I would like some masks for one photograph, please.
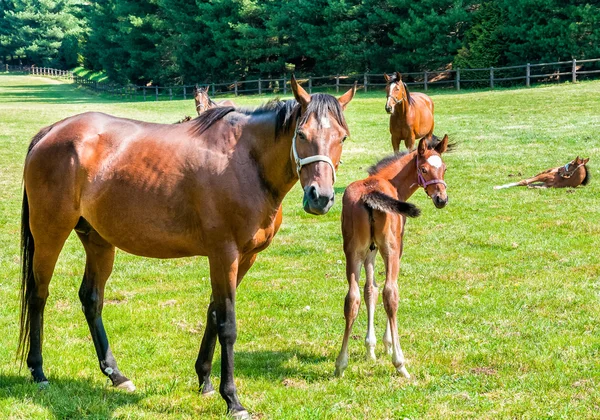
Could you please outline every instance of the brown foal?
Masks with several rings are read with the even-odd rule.
[[[282,221],[282,200],[299,180],[304,190],[303,209],[310,214],[325,214],[333,206],[335,173],[340,161],[343,141],[349,133],[342,111],[355,94],[356,86],[338,99],[326,94],[309,95],[292,77],[291,85],[296,101],[273,101],[253,111],[237,110],[231,107],[213,108],[194,120],[178,124],[153,124],[92,112],[67,118],[41,130],[31,141],[25,163],[22,214],[22,278],[20,351],[36,383],[47,383],[42,366],[42,342],[43,314],[50,283],[58,256],[70,232],[75,230],[86,251],[86,266],[79,294],[102,371],[116,387],[135,390],[133,383],[121,373],[111,351],[101,317],[106,283],[112,270],[116,247],[135,255],[158,258],[174,258],[200,255],[208,257],[212,292],[207,314],[207,323],[195,367],[203,395],[215,392],[209,379],[217,337],[221,347],[221,373],[220,392],[232,416],[249,417],[238,398],[233,377],[234,364],[233,349],[237,334],[235,310],[236,289],[260,252],[270,244]]]
[[[235,107],[235,105],[232,101],[228,100],[221,101],[217,103],[210,98],[208,94],[208,86],[203,88],[196,86],[194,89],[194,97],[197,114],[200,115],[209,109],[221,106],[222,107],[224,106]]]
[[[434,124],[434,104],[430,97],[422,93],[410,93],[406,85],[402,80],[402,75],[398,72],[390,76],[383,74],[387,83],[386,90],[387,98],[385,108],[386,112],[390,115],[390,122],[389,127],[391,135],[391,139],[394,152],[398,153],[401,141],[404,141],[407,149],[411,150],[418,139],[424,138],[431,140],[433,136]]]
[[[359,278],[362,265],[364,264],[366,275],[364,294],[368,317],[368,329],[365,341],[368,358],[375,360],[374,310],[378,297],[378,289],[374,279],[374,264],[378,249],[384,261],[386,277],[382,300],[389,320],[383,340],[387,352],[392,355],[392,363],[398,371],[408,379],[404,356],[399,343],[396,317],[399,297],[397,282],[401,257],[403,250],[403,238],[406,216],[415,217],[421,212],[413,205],[405,202],[419,187],[423,187],[437,208],[443,208],[448,200],[444,178],[446,167],[440,156],[448,149],[448,135],[434,145],[428,145],[427,139],[421,139],[416,151],[397,154],[384,159],[369,170],[370,177],[348,185],[343,198],[342,225],[347,280],[349,288],[344,307],[346,325],[341,350],[337,358],[335,374],[341,376],[348,365],[348,342],[360,305]]]
[[[589,170],[586,166],[590,158],[582,159],[578,156],[574,160],[562,166],[549,169],[533,177],[522,180],[518,182],[495,186],[494,189],[503,189],[518,186],[526,186],[534,188],[559,188],[570,187],[574,188],[580,185],[587,185],[590,178]]]

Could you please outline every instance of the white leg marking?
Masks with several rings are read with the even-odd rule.
[[[393,350],[392,347],[392,339],[390,325],[389,321],[388,320],[385,332],[383,337],[383,341],[385,349],[388,355],[392,355]]]

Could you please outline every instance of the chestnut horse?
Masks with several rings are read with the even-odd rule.
[[[229,107],[212,109],[191,121],[179,124],[155,124],[119,118],[100,113],[86,113],[67,118],[41,130],[32,140],[25,160],[22,217],[22,269],[20,354],[26,361],[35,382],[45,384],[47,380],[42,368],[42,344],[43,314],[50,282],[59,253],[71,231],[75,230],[86,251],[86,265],[79,295],[95,347],[102,373],[110,378],[114,386],[132,391],[136,388],[120,371],[110,349],[101,316],[106,282],[112,270],[116,247],[135,255],[158,258],[174,258],[200,255],[208,257],[212,292],[207,314],[207,324],[195,366],[202,394],[214,393],[210,375],[217,336],[221,347],[221,374],[220,393],[225,400],[230,414],[239,417],[249,416],[237,397],[233,376],[234,363],[233,348],[237,336],[235,310],[236,289],[260,252],[270,244],[282,221],[282,200],[299,179],[304,191],[303,205],[306,212],[318,215],[327,213],[334,201],[335,172],[340,162],[343,141],[350,134],[342,111],[355,94],[356,86],[338,99],[326,94],[309,95],[292,77],[291,85],[296,101],[273,101],[253,111],[239,111]]]
[[[362,265],[364,264],[366,275],[364,294],[368,317],[368,329],[365,341],[368,358],[375,360],[374,310],[378,297],[378,288],[374,280],[374,262],[379,249],[384,261],[386,274],[382,300],[389,320],[383,340],[387,352],[392,355],[392,363],[398,371],[407,378],[411,377],[406,369],[404,356],[399,343],[396,314],[398,306],[399,294],[397,282],[401,257],[403,250],[403,236],[406,217],[417,217],[421,211],[413,205],[405,202],[419,187],[423,187],[437,208],[443,208],[448,200],[444,178],[446,167],[440,156],[448,149],[448,136],[433,144],[422,138],[416,151],[396,154],[384,159],[370,169],[368,178],[349,184],[343,197],[342,220],[342,230],[346,263],[346,274],[349,288],[344,307],[346,325],[341,350],[336,361],[335,376],[341,376],[348,365],[348,342],[354,322],[357,316],[360,304],[359,279]]]
[[[198,87],[197,84],[194,90],[194,97],[196,108],[197,114],[200,115],[209,109],[220,106],[226,106],[235,107],[235,105],[232,101],[228,100],[221,101],[217,103],[210,98],[208,94],[208,85],[204,88]]]
[[[586,165],[590,158],[582,159],[578,156],[574,160],[562,166],[549,169],[533,177],[516,182],[494,187],[494,189],[503,189],[518,186],[526,186],[538,188],[553,188],[576,187],[580,185],[586,185],[589,183],[590,175]]]
[[[387,98],[385,108],[386,112],[390,115],[390,130],[393,149],[396,153],[399,151],[400,143],[404,140],[406,148],[411,151],[417,139],[425,138],[431,140],[433,136],[434,124],[434,104],[430,97],[422,93],[410,93],[406,85],[402,80],[402,75],[398,72],[390,76],[383,74],[387,83],[386,90]]]

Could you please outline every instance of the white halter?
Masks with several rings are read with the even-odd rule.
[[[304,158],[299,158],[296,147],[296,139],[298,130],[299,120],[299,116],[297,122],[294,134],[292,141],[292,152],[294,160],[296,164],[296,170],[299,179],[302,167],[308,164],[321,161],[325,162],[331,166],[332,170],[334,184],[336,180],[336,174],[335,167],[332,161],[328,156],[324,155],[315,155]]]

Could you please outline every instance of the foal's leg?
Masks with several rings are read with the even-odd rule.
[[[392,347],[392,363],[401,374],[407,378],[411,378],[405,367],[405,361],[403,353],[400,346],[397,328],[397,313],[399,296],[397,280],[399,271],[400,257],[399,252],[384,253],[382,249],[382,256],[384,260],[386,268],[386,277],[385,286],[383,292],[383,300],[385,309],[388,316],[389,327],[391,335]]]
[[[195,368],[199,379],[200,387],[200,392],[205,396],[212,395],[215,391],[210,379],[210,377],[217,335],[216,313],[213,296],[211,295],[210,302],[207,313],[207,324],[202,341],[196,363]],[[254,263],[257,253],[241,260],[238,270],[237,283],[236,287],[240,284],[243,277]]]
[[[341,350],[336,360],[336,364],[335,376],[342,376],[344,371],[348,365],[348,343],[353,324],[357,316],[360,304],[360,294],[358,284],[363,258],[352,253],[346,253],[346,273],[349,289],[345,299],[344,312],[346,323],[342,346]]]
[[[383,341],[384,346],[385,350],[388,355],[392,355],[393,351],[392,341],[392,337],[391,332],[389,320],[388,320],[386,324],[386,327],[382,341]]]
[[[375,352],[376,340],[374,325],[374,313],[378,297],[378,288],[374,280],[374,264],[377,253],[377,248],[368,253],[365,263],[366,280],[364,290],[364,298],[367,309],[368,327],[365,342],[367,352],[366,354],[367,360],[375,360],[376,358]]]
[[[96,232],[92,230],[85,233],[77,232],[86,252],[86,264],[84,276],[79,291],[79,296],[94,344],[102,373],[110,378],[113,386],[132,392],[136,389],[133,383],[119,371],[117,364],[110,349],[105,329],[103,325],[102,315],[105,285],[113,269],[115,250],[114,246],[106,241]]]

